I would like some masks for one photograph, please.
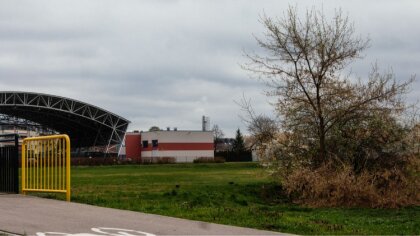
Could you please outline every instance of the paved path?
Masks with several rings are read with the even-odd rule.
[[[23,235],[36,235],[40,236],[63,235],[142,235],[150,236],[157,235],[268,235],[277,234],[274,232],[257,230],[253,229],[215,224],[156,215],[123,210],[106,208],[88,205],[21,195],[0,195],[0,231]]]

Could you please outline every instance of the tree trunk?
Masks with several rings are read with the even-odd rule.
[[[319,137],[319,152],[317,160],[315,164],[315,167],[318,167],[322,165],[326,160],[326,152],[325,133],[325,126],[323,117],[320,117]]]

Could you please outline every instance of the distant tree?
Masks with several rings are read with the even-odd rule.
[[[238,153],[246,151],[246,149],[244,139],[242,134],[241,133],[240,129],[237,129],[235,139],[233,143],[232,151]]]
[[[150,133],[151,132],[158,131],[162,130],[157,126],[153,126],[149,128]]]
[[[220,129],[218,125],[216,125],[218,124],[214,125],[212,131],[213,131],[214,143],[214,151],[217,152],[218,150],[218,145],[221,143],[224,136],[224,132]]]
[[[251,100],[244,97],[238,104],[242,107],[242,111],[246,113],[245,116],[241,116],[242,122],[246,123],[248,131],[252,137],[252,141],[251,146],[260,146],[266,143],[270,142],[275,138],[279,131],[279,127],[275,120],[265,115],[260,114],[256,114],[251,104]]]

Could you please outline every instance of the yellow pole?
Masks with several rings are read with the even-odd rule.
[[[61,147],[61,143],[62,143],[60,139],[59,139],[57,143],[59,152],[58,159],[58,189],[63,189],[61,185],[62,181],[61,165],[62,161],[62,152],[64,151],[61,149],[65,147]]]
[[[48,180],[47,189],[50,189],[52,184],[51,182],[52,168],[52,163],[51,159],[52,153],[51,146],[51,142],[52,141],[48,140],[48,151],[49,149],[48,156]]]
[[[71,200],[70,183],[71,178],[70,177],[70,164],[71,166],[70,157],[70,140],[68,136],[66,135],[65,134],[66,146],[66,200],[69,201]]]
[[[32,141],[31,143],[31,158],[29,159],[30,171],[31,175],[29,176],[33,179],[30,181],[30,185],[28,186],[30,189],[34,188],[34,173],[35,171],[34,166],[35,152],[34,145]]]
[[[46,168],[47,168],[46,164],[47,150],[47,146],[46,142],[43,142],[43,150],[44,148],[43,157],[43,177],[42,188],[46,188],[45,182],[46,178]]]
[[[51,176],[52,182],[52,187],[49,189],[55,189],[55,182],[56,168],[55,170],[56,162],[56,146],[54,142],[54,140],[52,140],[52,151],[53,149],[52,154],[52,178]]]

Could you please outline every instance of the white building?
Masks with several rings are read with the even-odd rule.
[[[125,137],[125,154],[127,158],[140,158],[143,160],[148,160],[155,161],[164,158],[174,158],[176,162],[192,162],[198,158],[214,158],[214,152],[213,131],[190,131],[172,130],[162,131],[139,132],[127,133]]]

